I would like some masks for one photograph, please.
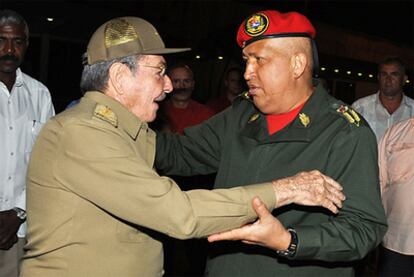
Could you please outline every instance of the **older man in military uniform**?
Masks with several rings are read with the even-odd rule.
[[[171,179],[159,176],[153,169],[155,150],[155,134],[146,124],[155,119],[158,102],[172,89],[171,81],[165,74],[165,60],[160,54],[178,52],[186,49],[167,49],[155,28],[147,21],[134,17],[123,17],[111,20],[102,25],[93,35],[88,45],[86,62],[82,76],[81,86],[87,93],[75,107],[67,110],[52,119],[44,126],[34,147],[28,173],[28,243],[21,276],[100,276],[161,276],[163,262],[162,247],[158,233],[150,230],[156,230],[177,238],[201,237],[211,233],[239,226],[256,218],[250,203],[255,196],[260,197],[270,209],[292,202],[323,206],[336,213],[343,199],[339,184],[317,172],[305,172],[295,176],[270,182],[232,189],[211,191],[203,190],[182,192]],[[299,189],[302,193],[300,198],[291,193]]]
[[[167,174],[206,174],[218,171],[214,188],[230,188],[236,185],[263,182],[304,171],[316,169],[332,177],[342,184],[347,199],[337,215],[330,214],[321,209],[290,205],[274,212],[278,219],[270,217],[263,210],[264,205],[259,203],[255,207],[261,217],[259,221],[240,230],[211,237],[211,241],[226,239],[241,239],[249,245],[238,242],[218,242],[212,245],[207,266],[207,276],[349,276],[353,274],[353,262],[364,257],[368,252],[380,243],[386,230],[386,220],[379,191],[376,138],[366,122],[349,107],[328,95],[322,86],[314,87],[312,78],[313,68],[316,64],[316,50],[313,46],[315,29],[306,17],[296,12],[283,13],[270,10],[253,14],[242,23],[237,34],[237,42],[243,50],[246,67],[244,75],[250,90],[234,101],[231,107],[202,124],[186,130],[184,136],[172,136],[165,134],[158,136],[156,166]],[[250,245],[251,243],[269,247],[268,249]]]

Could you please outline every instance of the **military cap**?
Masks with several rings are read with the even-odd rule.
[[[166,48],[164,43],[158,32],[152,24],[142,18],[136,17],[117,17],[106,22],[95,31],[90,40],[87,47],[87,63],[90,65],[98,62],[111,60],[115,58],[120,58],[136,54],[164,54],[181,52],[191,50],[190,48]]]

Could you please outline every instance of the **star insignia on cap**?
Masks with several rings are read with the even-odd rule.
[[[306,127],[309,125],[310,121],[310,120],[309,116],[304,113],[300,113],[299,116],[299,118],[303,126]]]

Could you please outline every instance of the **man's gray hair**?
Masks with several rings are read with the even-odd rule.
[[[23,25],[25,30],[24,29],[27,41],[29,38],[29,30],[28,25],[24,18],[19,14],[13,10],[5,9],[4,10],[0,10],[0,25],[12,25],[10,24],[17,25]]]
[[[87,64],[86,52],[82,58],[84,62],[84,66],[81,78],[80,87],[82,92],[84,93],[87,91],[97,91],[104,92],[107,87],[108,82],[109,78],[109,70],[111,66],[115,63],[120,63],[124,64],[128,66],[132,73],[136,73],[138,61],[144,56],[140,55],[131,55],[126,57],[118,58],[108,61],[99,62],[91,65]]]

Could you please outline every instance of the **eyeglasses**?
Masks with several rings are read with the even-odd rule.
[[[140,66],[152,68],[158,69],[161,70],[157,73],[162,77],[164,77],[166,74],[166,68],[167,70],[166,66],[162,65],[158,66],[147,65],[143,64],[138,64],[138,66]]]

